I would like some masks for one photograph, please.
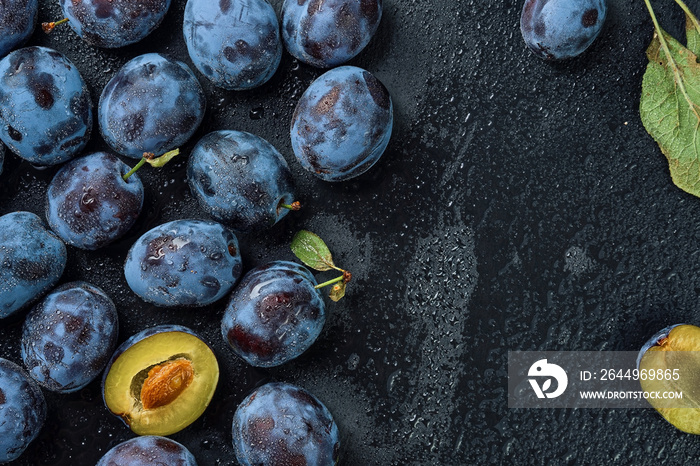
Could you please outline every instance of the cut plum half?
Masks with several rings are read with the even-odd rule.
[[[115,415],[119,417],[138,435],[153,435],[166,436],[180,431],[200,417],[212,399],[219,377],[219,367],[215,356],[209,346],[190,330],[181,326],[166,325],[147,329],[133,336],[118,348],[108,366],[103,379],[103,395],[106,406]]]
[[[700,328],[693,325],[681,324],[668,327],[654,335],[640,351],[639,364],[640,382],[642,390],[648,394],[647,401],[670,423],[680,430],[692,434],[700,435]],[[669,395],[683,393],[680,397]]]

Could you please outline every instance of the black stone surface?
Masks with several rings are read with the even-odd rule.
[[[563,63],[545,63],[529,52],[518,31],[522,1],[387,0],[379,31],[366,50],[350,63],[372,71],[389,88],[395,104],[395,132],[386,154],[369,173],[348,182],[328,185],[302,170],[291,153],[288,128],[296,100],[320,71],[297,63],[285,52],[279,71],[268,84],[256,90],[236,93],[215,89],[200,76],[209,105],[203,126],[183,150],[186,155],[199,137],[215,129],[238,129],[261,135],[278,148],[290,163],[304,208],[263,235],[240,236],[245,269],[273,259],[294,259],[287,246],[296,230],[308,228],[326,239],[338,263],[355,274],[346,298],[329,306],[330,317],[318,342],[298,360],[273,370],[252,369],[234,356],[218,333],[224,302],[203,309],[166,311],[144,304],[128,289],[121,270],[129,244],[151,227],[178,218],[203,217],[185,182],[186,156],[161,170],[141,170],[147,193],[144,213],[129,235],[115,245],[94,253],[69,248],[69,265],[61,283],[80,278],[105,289],[116,302],[120,317],[120,342],[147,326],[171,322],[192,327],[212,345],[222,367],[219,387],[210,407],[198,421],[172,438],[189,447],[201,465],[235,465],[230,432],[233,410],[254,386],[273,380],[297,383],[317,395],[333,413],[342,433],[342,465],[597,464],[681,464],[700,455],[700,441],[665,422],[654,410],[509,410],[506,405],[507,350],[636,350],[657,330],[677,322],[700,323],[700,201],[672,185],[665,158],[640,122],[638,107],[652,24],[642,0],[609,0],[608,18],[600,37],[582,57]],[[17,465],[92,465],[111,447],[134,435],[104,408],[98,381],[78,393],[63,396],[48,393],[49,422]],[[164,22],[146,41],[118,50],[99,50],[86,45],[66,26],[45,37],[38,29],[29,43],[57,48],[73,61],[87,80],[95,105],[103,87],[123,63],[144,52],[166,52],[190,64],[181,31],[184,0],[175,0]],[[0,214],[23,209],[43,214],[45,189],[56,169],[37,170],[9,154],[0,181]],[[19,344],[23,315],[0,322],[0,356],[20,363]],[[657,15],[669,32],[683,40],[683,14],[672,0],[653,0]],[[61,17],[57,2],[43,1],[40,22]],[[96,132],[88,149],[107,149]],[[689,7],[700,14],[700,2],[692,1]]]

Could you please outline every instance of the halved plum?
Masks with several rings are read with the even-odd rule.
[[[654,335],[643,347],[639,354],[638,363],[641,388],[648,395],[647,400],[667,421],[680,430],[689,433],[700,435],[700,326],[680,324],[667,327]],[[682,393],[681,397],[671,396],[670,393]]]
[[[162,325],[144,330],[131,337],[117,349],[107,367],[103,380],[103,395],[106,406],[115,415],[119,417],[138,435],[153,435],[166,436],[180,431],[196,420],[205,411],[215,391],[219,376],[219,367],[215,356],[210,347],[188,328],[175,325]]]

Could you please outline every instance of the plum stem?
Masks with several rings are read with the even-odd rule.
[[[301,208],[301,204],[299,201],[295,201],[290,204],[280,204],[279,207],[287,209],[293,211],[299,211]]]
[[[337,269],[342,271],[343,273],[342,275],[331,280],[322,283],[315,286],[314,289],[318,289],[340,282],[347,283],[352,279],[352,274],[348,271],[346,271],[341,269]]]
[[[154,154],[149,152],[144,152],[142,159],[128,172],[124,175],[122,177],[124,181],[127,181],[129,177],[130,177],[135,173],[146,163],[149,158],[151,159],[154,158]]]
[[[150,152],[144,152],[141,160],[128,172],[122,177],[124,181],[127,181],[129,177],[133,175],[137,171],[146,163],[147,163],[154,167],[158,168],[162,167],[179,154],[179,149],[174,149],[158,157],[156,157],[154,153]]]
[[[42,27],[43,31],[47,34],[51,33],[56,26],[60,25],[69,21],[69,20],[70,19],[66,18],[61,19],[61,20],[53,22],[46,22],[42,23]]]

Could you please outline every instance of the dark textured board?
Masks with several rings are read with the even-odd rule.
[[[286,52],[273,80],[259,89],[240,93],[217,90],[202,79],[209,105],[203,126],[182,151],[187,154],[197,139],[213,129],[247,130],[268,139],[289,161],[304,208],[263,235],[240,236],[245,270],[268,260],[293,258],[288,245],[295,231],[306,227],[326,239],[338,262],[355,274],[346,299],[329,305],[330,317],[318,342],[298,360],[275,369],[251,369],[233,355],[218,333],[224,302],[203,309],[164,311],[142,303],[127,287],[121,270],[127,249],[138,236],[155,225],[179,218],[204,217],[186,187],[185,157],[162,170],[142,171],[147,193],[145,212],[129,236],[105,250],[87,253],[69,247],[69,263],[62,282],[81,278],[105,289],[118,305],[121,342],[146,326],[171,322],[192,327],[213,347],[221,366],[221,382],[210,407],[198,421],[172,438],[189,447],[201,465],[234,465],[230,428],[234,409],[252,388],[267,381],[289,381],[309,389],[327,405],[340,425],[344,465],[579,464],[681,464],[700,455],[700,440],[674,429],[652,410],[508,410],[506,367],[508,350],[636,350],[658,329],[677,322],[699,323],[700,201],[672,186],[664,157],[641,125],[638,106],[652,24],[641,0],[609,0],[608,18],[600,38],[579,59],[557,64],[542,62],[528,51],[518,31],[522,1],[385,0],[385,13],[375,39],[352,63],[372,71],[393,95],[396,117],[394,136],[383,159],[364,176],[339,184],[326,184],[303,171],[293,157],[287,131],[295,103],[319,71],[295,62]],[[103,407],[98,381],[77,393],[65,396],[47,393],[50,416],[40,436],[16,465],[92,465],[109,448],[134,435]],[[181,31],[184,1],[175,0],[162,26],[142,43],[112,51],[90,48],[65,27],[46,37],[38,30],[29,42],[55,48],[66,54],[85,75],[95,104],[104,85],[122,64],[142,52],[166,52],[189,64]],[[37,170],[10,155],[0,179],[0,214],[22,209],[42,214],[46,186],[56,169]],[[0,322],[0,355],[18,363],[22,316]],[[654,0],[657,15],[672,34],[682,37],[683,14],[672,0]],[[57,2],[43,1],[39,20],[59,18]],[[107,148],[95,132],[89,150]],[[700,14],[700,1],[688,5]]]

